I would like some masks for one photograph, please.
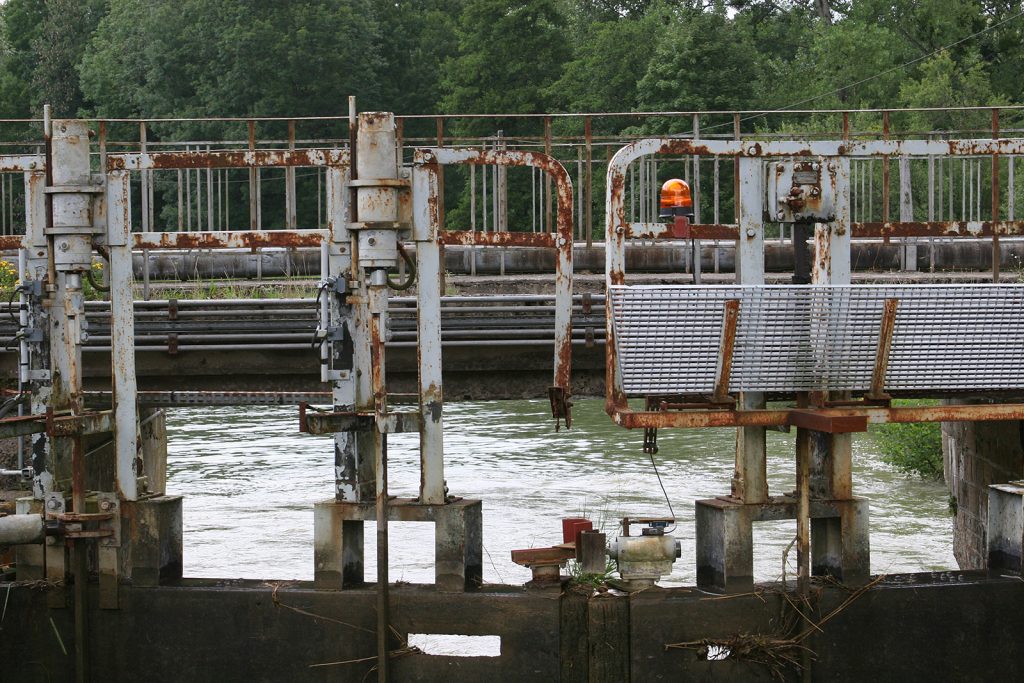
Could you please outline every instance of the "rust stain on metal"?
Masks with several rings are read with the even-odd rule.
[[[447,245],[513,246],[518,247],[557,248],[555,236],[545,233],[505,232],[496,232],[444,231],[439,236],[440,241]]]
[[[191,249],[242,248],[279,247],[283,248],[300,247],[317,247],[325,237],[318,232],[276,231],[242,231],[227,233],[137,233],[133,235],[133,247],[143,249]]]
[[[870,423],[897,423],[1024,420],[1024,404],[985,404],[893,407],[868,403],[857,406],[808,410],[790,408],[753,410],[694,409],[676,412],[637,412],[630,410],[623,400],[617,403],[616,397],[610,397],[606,402],[606,409],[616,423],[626,428],[701,428],[724,427],[767,427],[791,425],[806,426],[808,420],[819,421],[821,426],[831,424],[835,430],[847,430],[858,425],[861,418]],[[804,416],[794,417],[793,413],[800,413]],[[804,417],[811,412],[815,417]]]
[[[990,237],[996,234],[1003,235],[1024,235],[1024,221],[914,221],[912,222],[871,222],[853,223],[853,237],[872,237],[877,238],[900,237],[924,237],[931,236],[954,237]]]
[[[347,161],[347,150],[258,150],[247,150],[212,152],[162,152],[152,153],[107,155],[107,171],[145,169],[227,168],[276,167],[292,167],[330,165],[338,165]]]

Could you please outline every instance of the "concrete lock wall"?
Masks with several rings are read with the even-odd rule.
[[[500,637],[500,648],[486,647],[485,656],[427,655],[392,642],[391,681],[538,681],[597,682],[801,680],[798,670],[784,658],[800,658],[802,650],[785,645],[795,639],[810,651],[810,681],[966,681],[1019,680],[1024,674],[1024,593],[1019,578],[987,578],[981,573],[952,573],[891,576],[858,594],[842,588],[822,588],[803,609],[816,628],[795,614],[776,586],[722,600],[690,589],[651,589],[629,596],[487,586],[475,593],[443,595],[425,586],[392,587],[392,623],[398,634],[455,634]],[[189,580],[178,586],[122,588],[121,609],[90,611],[88,630],[109,636],[90,640],[90,680],[167,682],[240,681],[357,681],[373,679],[375,594],[372,588],[344,591],[312,590],[304,584]],[[2,681],[73,681],[73,638],[73,610],[48,608],[46,592],[23,585],[11,588],[0,646]]]
[[[979,569],[986,566],[987,558],[986,532],[988,516],[988,488],[990,484],[1005,483],[1024,478],[1024,423],[1015,421],[1003,422],[948,422],[942,424],[945,480],[956,505],[956,517],[954,527],[954,554],[961,569]]]

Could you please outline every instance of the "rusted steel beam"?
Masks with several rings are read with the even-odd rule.
[[[835,415],[815,410],[791,410],[787,418],[787,425],[801,429],[807,429],[819,432],[834,434],[841,433],[862,432],[867,431],[867,417],[862,415]]]
[[[886,222],[862,222],[853,224],[853,237],[864,238],[911,237],[989,237],[996,234],[1007,235],[1024,235],[1024,221],[939,221]]]
[[[809,412],[790,408],[754,410],[695,410],[683,412],[634,412],[623,406],[612,406],[610,413],[616,423],[626,428],[689,428],[803,426],[820,431],[825,431],[805,422],[812,419],[819,427],[832,424],[838,433],[845,431],[857,431],[858,422],[846,422],[846,418],[865,419],[868,424],[894,423],[1024,420],[1024,404],[1012,404],[915,406],[890,407],[865,405],[814,410],[815,418],[793,417],[794,413]]]
[[[735,299],[724,302],[724,317],[717,364],[715,389],[712,400],[718,404],[729,400],[729,386],[740,306],[740,301]]]
[[[693,239],[734,240],[738,239],[738,227],[734,224],[694,224],[687,222],[679,221],[677,216],[677,221],[672,223],[627,223],[627,237],[642,239]]]
[[[88,412],[78,415],[62,415],[46,414],[15,417],[0,420],[0,439],[39,433],[45,433],[53,437],[66,437],[111,432],[113,428],[113,411]]]
[[[870,391],[868,392],[867,397],[872,400],[884,400],[888,397],[884,389],[885,380],[890,354],[899,300],[895,298],[889,298],[885,300],[878,341]]]
[[[349,159],[348,151],[339,149],[307,149],[303,150],[249,150],[206,152],[171,152],[107,154],[107,170],[148,170],[198,168],[300,167],[319,166],[338,166],[347,164]]]
[[[554,386],[561,389],[566,402],[561,413],[568,415],[571,378],[572,330],[571,312],[574,209],[572,180],[562,164],[550,155],[534,152],[445,148],[419,149],[414,158],[415,163],[429,167],[436,167],[440,176],[440,167],[447,164],[513,166],[538,168],[554,181],[557,195],[556,235],[549,235],[557,252],[555,279],[556,296]],[[497,240],[539,240],[541,236],[522,233],[522,237],[490,237]],[[486,244],[495,242],[476,242],[478,233],[468,233],[473,244]],[[509,235],[514,233],[489,233],[488,236]],[[443,231],[438,232],[443,243]]]
[[[45,161],[43,156],[39,155],[0,155],[0,172],[20,172],[41,170],[45,170]]]
[[[547,233],[499,232],[443,231],[439,233],[439,240],[446,245],[508,246],[523,247],[557,248],[557,243],[555,235]]]
[[[574,546],[567,544],[560,546],[555,546],[544,548],[535,548],[511,550],[511,558],[514,563],[529,567],[538,564],[564,564],[570,559],[575,559],[576,553]]]
[[[136,233],[132,233],[133,247],[137,249],[166,249],[245,248],[254,249],[262,247],[317,247],[327,238],[328,230],[281,230],[277,231],[244,231],[212,232]]]

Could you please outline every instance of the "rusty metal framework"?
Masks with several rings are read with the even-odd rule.
[[[795,158],[817,160],[828,167],[822,181],[831,185],[828,195],[836,198],[834,221],[818,224],[815,233],[814,283],[821,285],[839,285],[849,283],[849,240],[856,235],[985,235],[1018,234],[1024,226],[1022,221],[967,222],[855,223],[851,220],[849,158],[894,158],[937,156],[1017,155],[1024,151],[1024,142],[1019,140],[885,141],[698,141],[675,139],[650,139],[630,143],[616,154],[609,166],[607,200],[608,236],[606,281],[612,296],[628,296],[620,287],[626,284],[625,246],[628,239],[639,236],[651,238],[676,236],[730,238],[738,240],[738,283],[744,288],[763,284],[764,265],[764,225],[768,215],[775,219],[773,207],[766,208],[766,172],[769,179],[777,162]],[[637,223],[628,221],[623,192],[630,163],[649,155],[699,155],[736,157],[739,165],[738,224],[717,226]],[[704,410],[673,410],[639,413],[629,407],[619,359],[613,308],[607,308],[607,370],[607,409],[619,424],[629,427],[665,427],[736,426],[753,420],[781,426],[787,423],[782,411],[743,413],[761,408],[704,404]],[[914,409],[871,406],[833,406],[823,397],[820,407],[881,422],[890,420],[909,421]],[[922,421],[941,413],[943,419],[969,420],[985,419],[989,405],[948,405],[939,413],[921,412]],[[924,393],[967,387],[947,380],[935,382],[936,386],[915,386]],[[986,353],[1003,353],[980,335],[974,344]],[[1001,419],[1014,419],[1024,411],[1019,409],[1007,411]],[[1009,297],[1015,289],[995,289]],[[1013,380],[1008,378],[997,388],[1006,389]],[[790,297],[802,295],[794,288]],[[1012,344],[1012,333],[1003,340]],[[790,386],[789,394],[802,388]],[[896,313],[897,326],[902,318]]]
[[[16,238],[21,248],[19,400],[31,399],[28,415],[0,419],[0,437],[32,436],[33,497],[19,504],[19,513],[42,516],[61,527],[57,542],[26,550],[18,564],[38,567],[46,578],[63,582],[72,556],[77,617],[84,614],[89,567],[85,543],[97,542],[101,607],[116,608],[120,580],[157,581],[151,558],[180,557],[180,499],[164,495],[165,462],[145,456],[147,413],[135,379],[136,330],[132,250],[249,248],[316,246],[321,251],[321,284],[315,307],[318,319],[313,342],[320,347],[321,379],[331,391],[311,396],[331,404],[325,411],[300,403],[299,430],[334,436],[334,498],[315,505],[314,554],[316,584],[336,589],[363,582],[363,521],[377,521],[380,636],[387,639],[388,520],[431,522],[436,526],[436,584],[439,590],[463,591],[482,581],[481,502],[450,496],[444,476],[441,304],[444,244],[503,245],[512,243],[555,250],[554,353],[551,405],[556,420],[571,424],[573,190],[566,169],[549,155],[533,152],[435,148],[418,149],[411,164],[404,164],[393,114],[351,112],[349,149],[257,150],[251,140],[247,151],[111,152],[101,145],[99,173],[93,171],[89,124],[75,120],[46,121],[46,155],[0,157],[0,172],[25,174],[26,235]],[[311,229],[184,232],[133,232],[132,173],[147,179],[150,171],[226,169],[247,170],[313,168],[322,170],[326,185],[326,228]],[[527,166],[543,172],[557,187],[558,216],[555,234],[474,233],[445,231],[441,167],[450,164],[494,167]],[[408,397],[391,396],[386,381],[386,342],[391,336],[389,293],[415,286],[418,388],[410,411]],[[112,391],[87,395],[83,388],[82,351],[90,333],[82,287],[87,280],[108,292]],[[421,479],[415,497],[393,498],[387,485],[387,434],[419,432]],[[107,434],[113,446],[112,473],[86,463],[87,436]],[[152,183],[143,186],[143,224],[152,227]],[[92,266],[97,253],[107,264],[105,285],[95,282]],[[76,642],[84,642],[85,616],[76,626]],[[293,228],[296,197],[291,191],[288,203]],[[163,547],[139,550],[142,537]],[[170,402],[204,400],[193,395]]]
[[[657,452],[657,428],[737,427],[736,465],[730,495],[696,502],[698,585],[711,590],[742,591],[752,586],[753,521],[795,518],[799,590],[807,592],[812,569],[854,584],[865,581],[870,572],[866,501],[853,496],[851,432],[866,431],[868,423],[1024,419],[1024,403],[892,406],[890,391],[909,390],[925,396],[949,396],[951,392],[1019,389],[1019,287],[995,284],[966,289],[946,286],[851,287],[850,245],[853,236],[993,234],[993,279],[998,279],[998,236],[1021,231],[1020,221],[1000,221],[998,183],[994,183],[991,223],[906,222],[858,223],[853,220],[851,159],[901,160],[901,169],[914,157],[990,156],[993,160],[1024,151],[1022,140],[789,141],[645,139],[626,145],[609,162],[606,201],[606,339],[606,411],[622,427],[645,429],[644,450]],[[736,165],[736,224],[697,226],[677,217],[671,224],[636,223],[627,219],[625,189],[630,166],[638,160],[659,155],[732,157]],[[635,287],[626,280],[625,245],[635,236],[734,239],[737,243],[736,286]],[[781,221],[814,230],[809,284],[764,286],[766,222]],[[771,497],[766,476],[766,430],[796,427],[796,492]],[[644,411],[629,406],[630,395],[646,398]],[[803,238],[793,241],[795,251],[807,248]]]

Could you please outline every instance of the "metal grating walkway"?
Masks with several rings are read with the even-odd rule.
[[[739,300],[739,312],[729,390],[734,391],[866,391],[870,389],[886,298],[899,300],[884,388],[888,390],[948,391],[1024,389],[1024,285],[981,285],[709,286],[611,286],[609,293],[616,351],[624,390],[627,395],[687,394],[710,393],[714,390],[726,301]]]

